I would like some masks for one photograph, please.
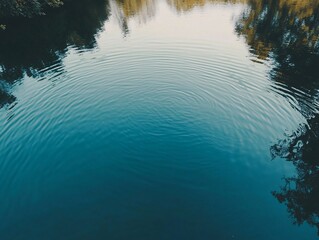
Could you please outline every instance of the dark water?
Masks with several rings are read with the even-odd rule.
[[[67,3],[64,7],[39,18],[7,22],[7,30],[0,33],[0,240],[41,239],[281,239],[316,239],[319,226],[319,1],[269,0],[265,1],[143,0],[81,0]]]

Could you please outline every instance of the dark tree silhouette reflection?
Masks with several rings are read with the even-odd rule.
[[[273,194],[279,201],[287,206],[288,210],[293,217],[296,224],[301,224],[305,222],[317,227],[319,234],[319,164],[318,160],[319,154],[319,140],[318,136],[319,130],[319,121],[318,116],[309,120],[308,121],[309,128],[304,126],[304,129],[298,132],[294,133],[294,135],[287,139],[282,141],[271,147],[271,149],[273,156],[285,157],[287,160],[292,161],[296,168],[297,172],[296,176],[288,178],[285,178],[285,185],[281,187],[280,191],[274,191]]]
[[[244,37],[252,53],[259,59],[263,61],[267,59],[273,63],[273,67],[269,75],[276,85],[280,86],[284,85],[286,92],[277,91],[285,97],[293,97],[297,103],[292,106],[297,108],[305,118],[307,123],[300,125],[299,129],[289,136],[271,147],[272,158],[280,157],[292,162],[297,170],[296,176],[284,179],[285,183],[279,191],[274,191],[273,195],[282,203],[286,205],[296,224],[301,224],[305,222],[319,229],[319,103],[319,0],[298,1],[294,0],[264,0],[262,1],[250,1],[249,6],[238,21],[236,28],[237,32]]]
[[[53,65],[63,65],[62,61],[66,54],[70,45],[78,49],[93,49],[95,46],[95,39],[98,32],[103,26],[109,15],[108,1],[104,0],[80,0],[67,2],[63,8],[57,9],[52,13],[45,16],[38,17],[31,19],[6,19],[9,27],[4,31],[0,31],[0,107],[12,102],[14,98],[10,93],[10,85],[26,76],[36,77],[42,74],[41,70],[49,67]]]

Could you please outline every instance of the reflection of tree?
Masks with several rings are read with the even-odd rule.
[[[167,1],[176,11],[181,12],[185,12],[191,10],[195,7],[199,7],[204,6],[209,3],[243,3],[248,2],[245,0],[167,0]]]
[[[154,12],[155,1],[153,0],[116,0],[116,1],[120,6],[123,12],[125,18],[129,18],[138,15],[142,15],[143,18],[145,18],[144,13],[149,16],[155,15],[154,14],[155,10]]]
[[[168,3],[176,9],[177,11],[182,12],[188,11],[192,9],[196,6],[203,6],[209,2],[206,0],[190,0],[186,1],[180,0],[168,0]]]
[[[78,1],[71,1],[62,8],[47,16],[24,20],[18,20],[10,23],[11,27],[4,31],[0,32],[0,80],[8,83],[12,83],[17,80],[21,79],[26,75],[35,77],[39,75],[41,69],[49,67],[55,64],[62,64],[61,60],[64,56],[67,50],[67,46],[72,45],[78,48],[82,48],[89,49],[95,47],[95,36],[97,32],[103,25],[108,16],[107,8],[105,0],[80,0]],[[11,96],[8,92],[8,87],[4,88],[0,86],[0,108],[5,102],[9,102],[12,100]]]
[[[128,19],[135,18],[140,22],[145,22],[155,15],[157,0],[151,0],[79,0],[77,1],[66,1],[63,7],[44,17],[37,17],[33,19],[15,20],[7,20],[8,28],[4,31],[0,31],[0,107],[12,101],[10,89],[2,87],[1,81],[12,83],[17,80],[22,79],[25,75],[30,76],[38,76],[41,69],[48,68],[54,65],[62,65],[62,60],[67,50],[67,46],[73,45],[79,48],[84,48],[89,49],[94,47],[95,43],[95,35],[102,26],[108,15],[108,9],[111,9],[112,13],[118,20],[124,33],[128,33]],[[168,4],[178,11],[187,11],[192,9],[197,6],[202,6],[208,3],[241,2],[246,2],[247,0],[167,0]],[[57,0],[43,0],[51,6],[60,5],[61,1]],[[22,1],[25,7],[29,6],[26,1]],[[38,0],[31,4],[38,4]],[[4,4],[5,3],[0,3],[0,7]]]
[[[247,9],[239,20],[236,27],[237,32],[244,37],[253,54],[261,60],[270,59],[274,62],[270,75],[276,85],[285,85],[286,90],[298,103],[298,109],[308,122],[301,126],[296,132],[271,147],[273,157],[280,157],[292,162],[296,166],[297,173],[295,177],[285,178],[285,184],[280,190],[272,193],[279,201],[287,206],[288,210],[294,218],[296,225],[306,222],[319,229],[319,116],[318,112],[319,84],[319,0],[306,0],[302,1],[292,0],[267,0],[255,1],[251,0]],[[288,96],[283,91],[282,96]]]
[[[27,0],[1,0],[0,3],[0,17],[10,17],[14,16],[15,17],[19,16],[30,17],[35,15],[39,15],[43,14],[45,9],[52,7],[57,7],[63,4],[64,3],[60,0],[31,0],[33,1]]]
[[[251,46],[252,51],[261,59],[267,58],[271,53],[275,55],[277,62],[282,65],[281,70],[294,70],[299,68],[299,66],[295,67],[294,64],[307,64],[308,62],[300,61],[300,56],[306,51],[309,53],[309,63],[312,57],[311,54],[317,55],[318,51],[318,34],[319,30],[318,21],[319,14],[318,10],[319,0],[307,0],[303,1],[289,0],[279,0],[259,1],[251,0],[249,3],[250,6],[243,16],[238,22],[237,26],[237,30],[240,34],[244,35],[248,45]],[[317,60],[316,55],[313,60]],[[290,76],[295,75],[295,73]]]
[[[309,128],[305,127],[286,140],[280,142],[271,147],[272,154],[275,156],[285,157],[287,160],[292,161],[295,166],[297,171],[297,175],[293,177],[285,179],[285,185],[278,191],[273,192],[273,194],[279,201],[287,206],[289,212],[294,218],[296,224],[301,224],[305,222],[317,227],[319,234],[319,161],[319,138],[317,134],[319,133],[319,117],[317,114],[316,117],[308,120]]]
[[[3,90],[0,89],[0,107],[1,109],[4,105],[9,104],[15,101],[15,97],[11,95],[7,92]]]
[[[118,21],[125,35],[129,32],[128,25],[128,20],[131,18],[137,18],[140,23],[142,22],[144,23],[155,15],[156,11],[156,6],[159,1],[155,0],[114,0],[110,2],[112,13]],[[178,12],[184,12],[192,10],[195,7],[200,7],[210,3],[246,3],[248,0],[166,0],[169,6],[170,6]]]
[[[110,1],[110,4],[112,13],[119,23],[123,32],[125,35],[129,32],[128,25],[128,20],[131,18],[137,17],[139,22],[141,23],[141,22],[145,23],[146,21],[154,16],[156,11],[156,0],[113,0],[115,1]]]

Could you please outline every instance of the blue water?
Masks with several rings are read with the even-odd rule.
[[[295,225],[285,205],[279,203],[272,193],[285,184],[283,178],[297,174],[294,165],[280,156],[272,160],[270,147],[308,122],[294,93],[316,110],[319,102],[311,102],[303,89],[293,88],[271,79],[272,70],[275,65],[271,58],[261,59],[254,55],[243,36],[235,33],[236,22],[248,6],[243,3],[228,3],[212,2],[183,11],[164,1],[147,1],[141,9],[126,14],[118,1],[84,4],[99,20],[91,26],[92,18],[71,20],[65,17],[70,6],[41,18],[17,24],[17,29],[26,29],[26,40],[3,49],[1,84],[6,101],[0,110],[0,240],[35,239],[266,239],[316,239],[316,229],[307,224]],[[64,34],[47,34],[49,27],[61,22],[66,24]],[[8,68],[20,69],[13,79],[7,80],[5,73]],[[37,35],[33,37],[32,26],[43,26],[37,29]],[[15,34],[10,28],[6,34]]]

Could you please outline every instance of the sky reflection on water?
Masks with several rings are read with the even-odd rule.
[[[113,239],[314,239],[319,226],[318,217],[318,162],[319,130],[318,113],[319,46],[318,1],[235,1],[175,0],[161,1],[149,0],[97,1],[80,0],[44,17],[7,23],[7,30],[0,33],[0,137],[0,194],[2,198],[0,214],[5,220],[0,223],[0,239],[7,239]]]

